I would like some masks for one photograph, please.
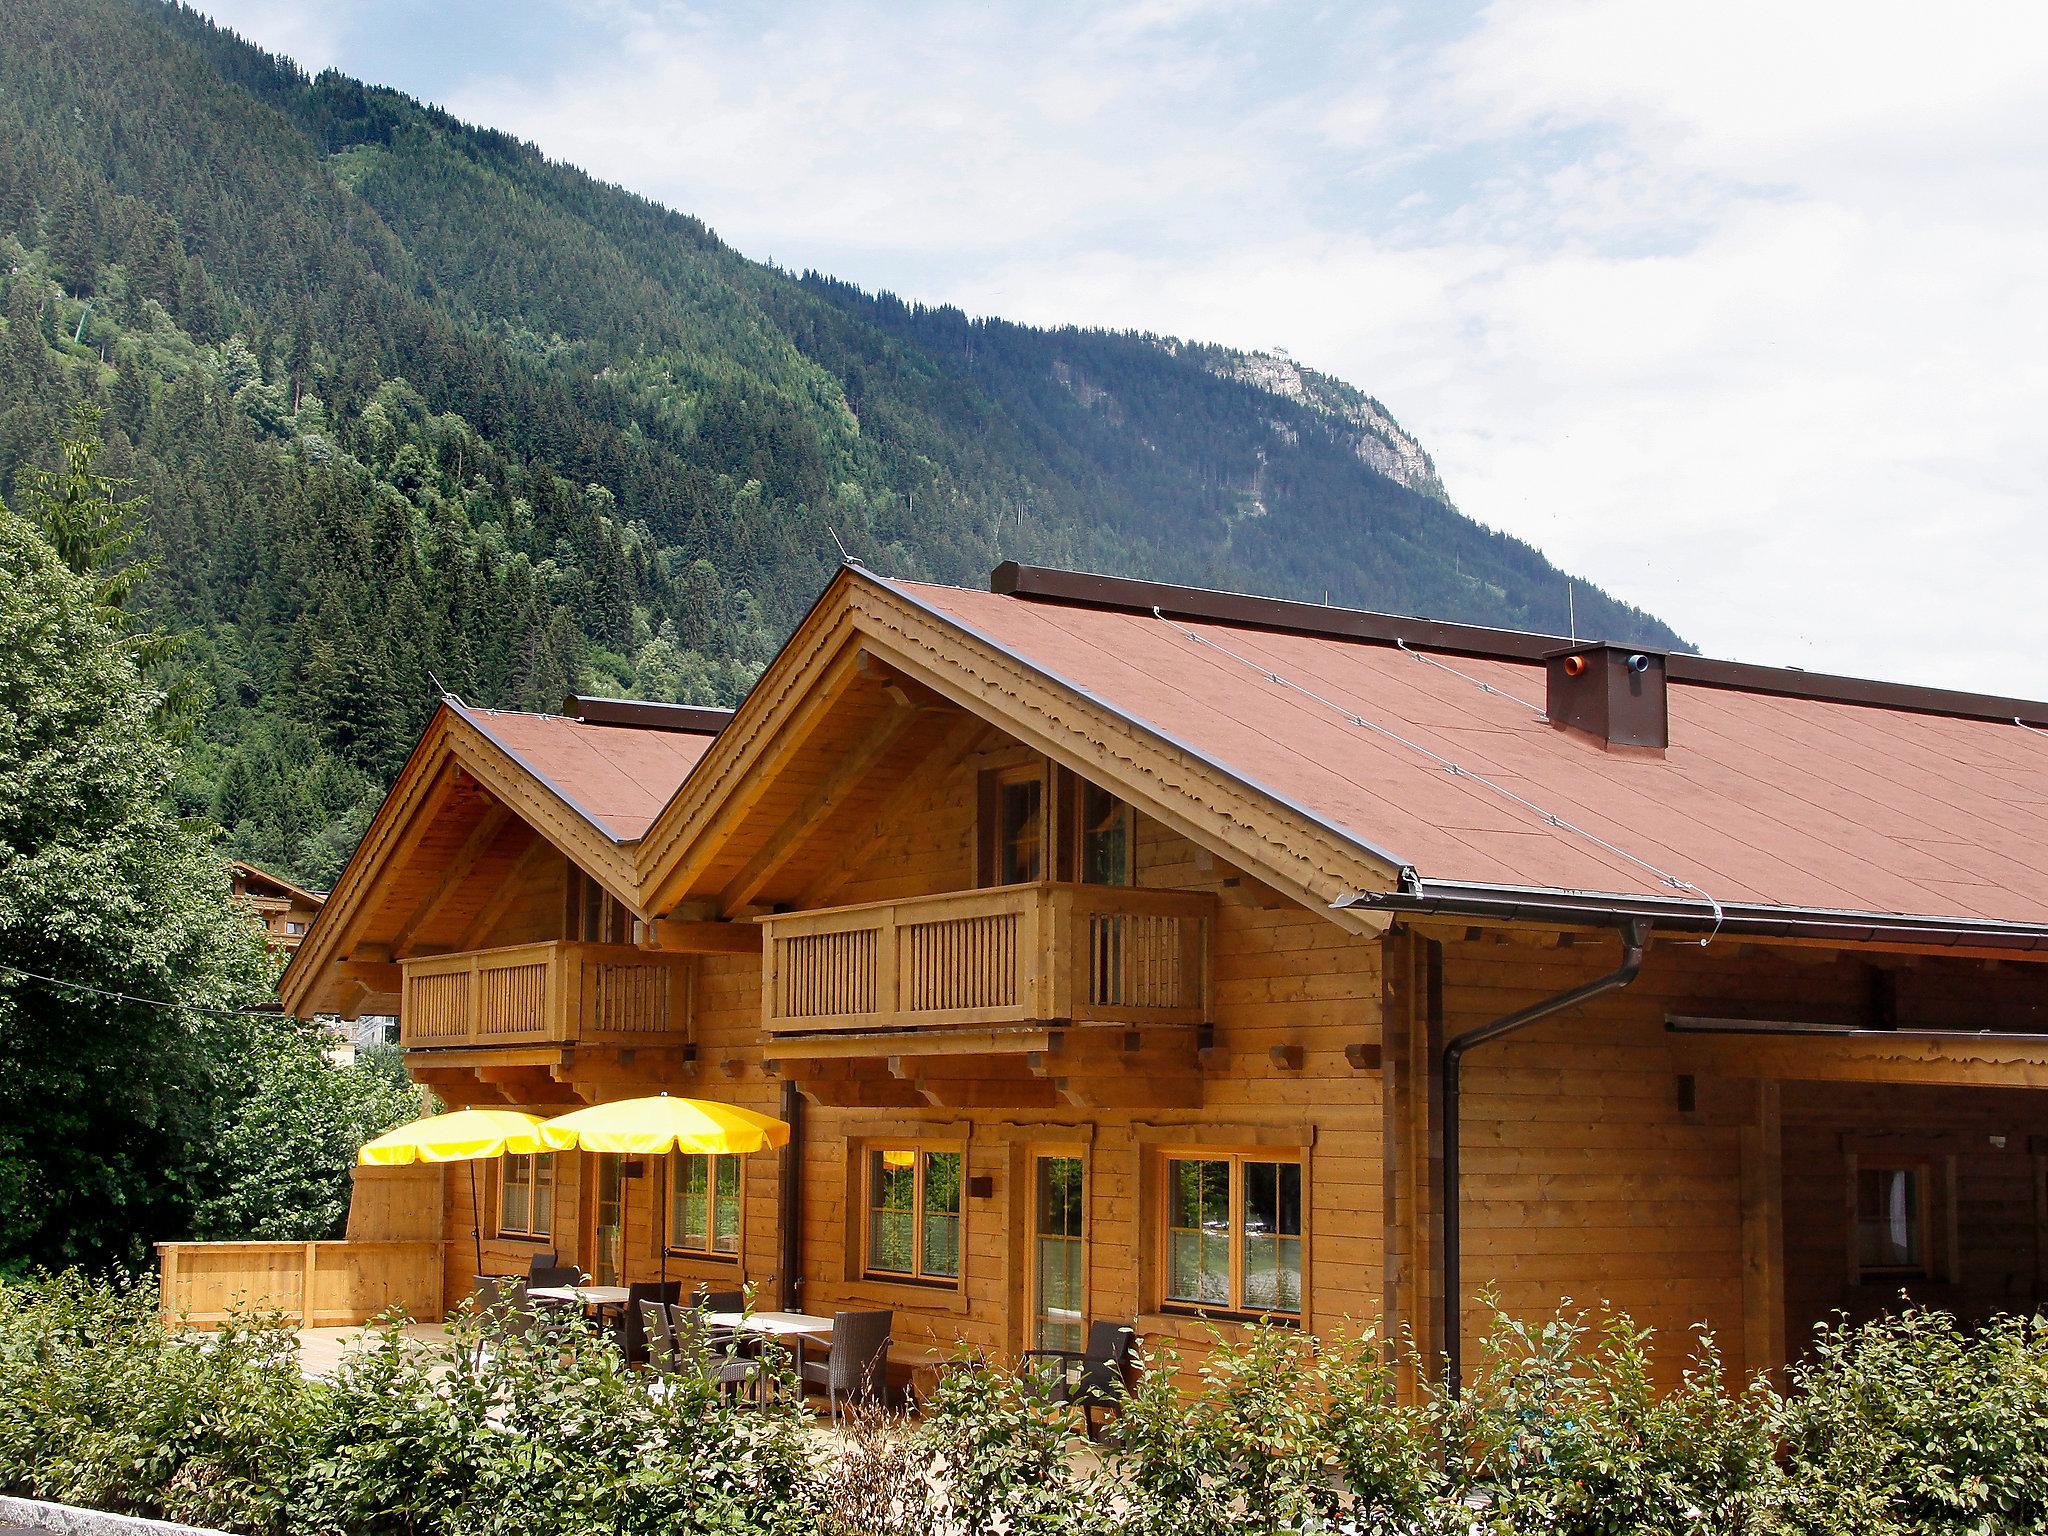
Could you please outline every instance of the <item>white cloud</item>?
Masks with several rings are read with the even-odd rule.
[[[556,58],[447,59],[437,95],[462,114],[536,138],[548,151],[700,215],[746,252],[1023,320],[1129,326],[1291,351],[1374,392],[1423,439],[1465,511],[1536,542],[1562,564],[1661,614],[1710,651],[1767,661],[2048,695],[2048,609],[2031,590],[2048,554],[2038,503],[2048,458],[2038,420],[2048,393],[2048,125],[2036,82],[2048,75],[2048,15],[2029,3],[1908,5],[1882,0],[1522,0],[1449,21],[1441,8],[1147,0],[976,8],[822,0],[747,14],[723,5],[602,0],[559,20],[583,45]],[[243,13],[290,11],[280,0],[234,0]]]
[[[200,6],[211,19],[269,50],[289,56],[311,73],[339,62],[342,54],[343,4],[308,3],[304,0],[208,0]]]

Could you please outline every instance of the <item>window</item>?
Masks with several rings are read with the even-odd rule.
[[[608,893],[595,879],[572,865],[568,870],[565,891],[564,934],[567,939],[599,943],[622,944],[631,942],[631,919],[625,907]]]
[[[1086,1319],[1084,1284],[1085,1179],[1082,1158],[1074,1154],[1035,1156],[1032,1276],[1032,1347],[1077,1350],[1083,1347]]]
[[[741,1160],[738,1156],[684,1154],[670,1157],[670,1200],[668,1244],[671,1250],[715,1257],[737,1257],[740,1250],[741,1214]]]
[[[1865,1166],[1858,1168],[1855,1242],[1859,1274],[1874,1276],[1926,1275],[1929,1271],[1927,1233],[1927,1182],[1921,1165]]]
[[[867,1161],[865,1268],[869,1275],[940,1281],[957,1281],[960,1275],[963,1154],[959,1151],[902,1146],[869,1147]]]
[[[286,932],[290,935],[301,936],[307,932],[307,925],[302,921],[288,920],[285,924]]]
[[[1165,1164],[1165,1254],[1163,1298],[1167,1305],[1299,1317],[1302,1299],[1302,1169],[1299,1160],[1235,1156],[1168,1157]]]
[[[1124,885],[1132,883],[1132,808],[1107,791],[1083,781],[1077,797],[1078,877],[1083,884]]]
[[[997,885],[1038,881],[1044,872],[1044,796],[1042,779],[1034,771],[1031,776],[1005,779],[998,787]]]
[[[546,1154],[508,1155],[501,1161],[499,1234],[543,1238],[551,1235],[554,1187],[554,1158]]]

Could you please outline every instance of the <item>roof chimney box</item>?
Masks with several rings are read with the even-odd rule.
[[[1666,658],[1662,654],[1602,643],[1587,643],[1546,655],[1546,710],[1549,721],[1559,729],[1584,733],[1606,748],[1639,749],[1661,753],[1668,745]]]

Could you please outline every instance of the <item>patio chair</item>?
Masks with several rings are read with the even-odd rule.
[[[532,1254],[529,1260],[527,1279],[529,1284],[544,1284],[538,1277],[545,1272],[552,1272],[562,1268],[558,1253],[551,1251],[545,1251]]]
[[[696,1308],[705,1313],[744,1313],[748,1311],[747,1296],[743,1289],[715,1291],[699,1288],[690,1300]],[[764,1358],[763,1342],[759,1337],[737,1334],[733,1336],[732,1351],[737,1356],[749,1358]]]
[[[691,1305],[672,1305],[666,1307],[677,1371],[696,1374],[716,1385],[721,1392],[743,1396],[750,1385],[756,1389],[757,1401],[765,1401],[765,1371],[760,1361],[741,1357],[736,1350],[736,1336],[729,1330],[714,1330],[707,1324],[704,1312]]]
[[[644,1305],[651,1302],[669,1306],[677,1302],[681,1294],[682,1281],[673,1281],[665,1283],[633,1282],[628,1285],[628,1299],[616,1322],[616,1336],[624,1359],[630,1364],[646,1363],[648,1357],[648,1336],[644,1324]]]
[[[528,1284],[530,1288],[555,1288],[580,1285],[584,1278],[582,1273],[575,1265],[553,1264],[543,1265],[536,1263],[529,1268]]]
[[[527,1282],[516,1276],[472,1276],[471,1301],[485,1322],[477,1341],[476,1363],[481,1364],[491,1342],[526,1336],[532,1322],[532,1305],[527,1296]]]
[[[835,1312],[832,1336],[827,1357],[821,1361],[803,1360],[806,1344],[799,1339],[799,1378],[805,1389],[816,1387],[825,1390],[835,1426],[840,1420],[842,1398],[854,1403],[886,1402],[888,1353],[892,1338],[893,1310]]]
[[[637,1309],[640,1314],[642,1329],[647,1342],[647,1361],[658,1375],[673,1375],[681,1363],[671,1322],[669,1306],[661,1301],[649,1299],[640,1301]]]
[[[1134,1376],[1137,1335],[1129,1325],[1098,1321],[1091,1324],[1085,1350],[1031,1349],[1019,1356],[1019,1374],[1055,1401],[1080,1407],[1087,1437],[1092,1441],[1098,1437],[1097,1412],[1107,1417],[1121,1410],[1123,1396]],[[1033,1361],[1056,1363],[1057,1369],[1033,1368]]]

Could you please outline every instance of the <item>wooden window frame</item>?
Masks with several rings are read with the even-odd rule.
[[[553,1214],[559,1192],[554,1153],[534,1153],[530,1154],[510,1154],[499,1160],[494,1217],[494,1236],[524,1242],[544,1242],[553,1238]],[[527,1225],[523,1227],[507,1226],[504,1219],[506,1192],[513,1181],[508,1178],[516,1160],[527,1169]],[[533,1219],[535,1199],[544,1166],[550,1194],[548,1227],[538,1228]]]
[[[1903,1154],[1853,1155],[1848,1164],[1848,1252],[1853,1279],[1856,1284],[1891,1284],[1912,1280],[1935,1281],[1943,1277],[1944,1262],[1935,1245],[1934,1206],[1937,1184],[1933,1159]],[[1865,1173],[1907,1172],[1917,1180],[1917,1208],[1914,1224],[1919,1257],[1918,1263],[1900,1266],[1865,1265],[1861,1251],[1861,1187]],[[1944,1188],[1943,1199],[1953,1202],[1953,1192]]]
[[[745,1251],[746,1215],[746,1157],[738,1154],[672,1153],[665,1155],[661,1198],[668,1202],[664,1215],[666,1229],[665,1246],[668,1254],[722,1264],[740,1264]],[[738,1225],[732,1235],[735,1245],[730,1249],[690,1246],[680,1241],[675,1221],[676,1190],[675,1179],[684,1158],[701,1157],[714,1161],[721,1157],[730,1158],[737,1183]],[[717,1194],[715,1185],[707,1177],[707,1241],[715,1245],[719,1234],[716,1219]]]
[[[976,881],[980,888],[995,888],[1005,884],[1037,884],[1052,879],[1059,848],[1054,788],[1047,760],[1041,758],[1031,762],[982,770],[977,781]],[[1002,827],[1003,791],[1014,784],[1037,783],[1040,801],[1040,836],[1039,873],[1034,881],[1006,881],[1002,879],[1004,850]]]
[[[1303,1326],[1309,1314],[1312,1224],[1309,1148],[1301,1147],[1257,1146],[1218,1147],[1171,1143],[1154,1148],[1152,1181],[1155,1195],[1151,1226],[1154,1253],[1152,1298],[1159,1314],[1267,1322],[1279,1326]],[[1243,1306],[1244,1165],[1250,1163],[1285,1164],[1299,1169],[1301,1212],[1299,1310],[1263,1309]],[[1181,1162],[1228,1162],[1229,1304],[1211,1304],[1175,1299],[1168,1294],[1171,1273],[1172,1163]]]
[[[1082,811],[1085,794],[1091,789],[1108,796],[1120,809],[1125,827],[1123,879],[1113,883],[1128,887],[1137,885],[1137,812],[1130,802],[1113,791],[1061,767],[1054,770],[1054,799],[1058,850],[1057,878],[1063,882],[1086,883],[1084,849],[1087,827]]]
[[[566,874],[564,892],[563,937],[572,942],[624,944],[632,941],[632,918],[626,907],[595,878],[573,862],[565,860]]]
[[[1022,1323],[1023,1349],[1040,1347],[1036,1336],[1039,1308],[1036,1248],[1038,1237],[1038,1162],[1046,1157],[1078,1160],[1081,1170],[1081,1332],[1084,1345],[1092,1317],[1093,1175],[1090,1145],[1085,1143],[1033,1142],[1023,1148],[1026,1193],[1023,1227],[1024,1245],[1024,1305]]]
[[[964,1285],[968,1257],[967,1178],[967,1146],[965,1142],[912,1137],[877,1137],[858,1144],[857,1178],[859,1203],[857,1278],[864,1282],[904,1285],[946,1291],[961,1291]],[[895,1151],[914,1154],[912,1253],[913,1271],[876,1269],[872,1263],[871,1227],[874,1210],[871,1176],[874,1154]],[[923,1273],[926,1169],[928,1158],[933,1154],[954,1154],[960,1158],[959,1241],[959,1273],[951,1276]]]

